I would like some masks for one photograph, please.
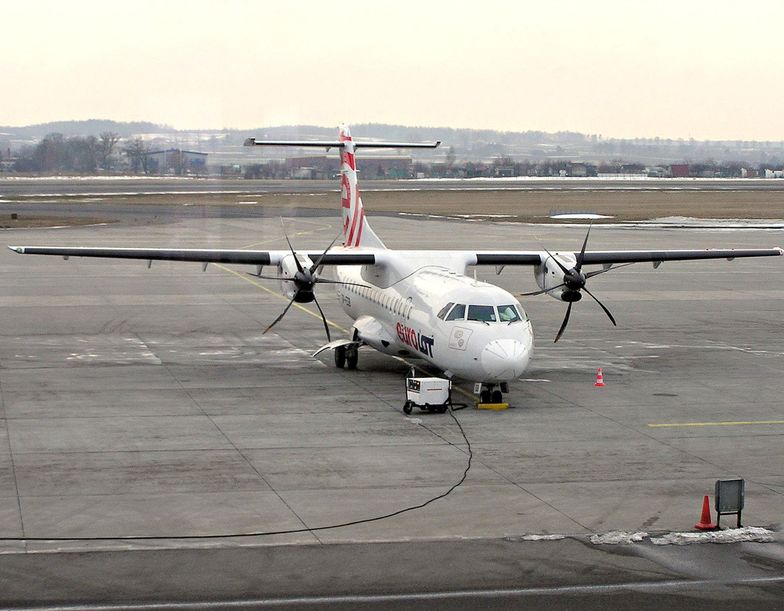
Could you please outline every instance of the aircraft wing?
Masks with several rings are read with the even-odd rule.
[[[584,255],[584,264],[596,264],[607,265],[627,263],[649,262],[657,264],[666,261],[702,260],[709,259],[724,259],[731,260],[735,258],[752,257],[779,256],[784,255],[784,251],[780,248],[771,248],[767,249],[715,249],[693,250],[639,250],[617,251],[586,251]],[[471,261],[471,256],[467,257],[469,265],[539,265],[550,256],[546,251],[477,251],[472,254],[476,261]],[[580,252],[568,252],[576,258]],[[556,255],[566,253],[554,251]]]
[[[186,261],[205,263],[217,263],[263,265],[277,265],[285,255],[290,255],[290,251],[284,250],[265,251],[251,250],[197,249],[147,248],[81,247],[19,246],[8,246],[11,250],[20,254],[27,254],[61,256],[65,258],[74,257],[86,257],[155,260]],[[375,265],[376,259],[372,253],[338,253],[328,252],[320,262],[324,265]],[[297,254],[307,255],[314,262],[324,253],[317,251],[311,252],[301,251]]]

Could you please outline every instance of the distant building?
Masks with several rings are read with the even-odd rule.
[[[374,158],[362,157],[358,158],[357,163],[357,169],[361,176],[366,179],[379,178],[408,178],[412,176],[414,171],[412,157],[390,157],[378,157]]]
[[[588,176],[588,169],[586,164],[580,163],[571,163],[569,170],[569,175],[573,177],[584,177]]]
[[[494,177],[515,177],[515,171],[514,167],[510,166],[498,166],[494,168]]]
[[[673,178],[678,178],[689,177],[689,164],[671,164],[670,167],[670,173]]]
[[[286,158],[284,165],[286,175],[291,178],[300,179],[326,179],[336,172],[336,159],[322,155],[320,156],[307,156]]]
[[[170,149],[143,153],[147,160],[147,166],[150,173],[183,175],[192,174],[206,174],[207,160],[208,154],[200,152],[183,150],[172,148]]]

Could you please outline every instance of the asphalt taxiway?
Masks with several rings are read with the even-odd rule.
[[[195,264],[61,259],[18,255],[4,249],[0,255],[0,529],[0,602],[219,600],[330,595],[516,588],[535,593],[537,587],[575,587],[661,582],[656,597],[693,585],[709,603],[716,591],[732,590],[721,601],[763,604],[779,600],[784,553],[780,543],[740,545],[734,551],[666,552],[645,543],[620,553],[588,545],[587,536],[617,530],[656,533],[691,530],[716,478],[746,478],[744,524],[779,529],[784,515],[784,366],[784,258],[632,266],[596,278],[590,286],[619,320],[616,329],[590,300],[576,304],[565,336],[552,345],[566,305],[543,296],[522,301],[534,324],[537,347],[532,367],[510,390],[511,409],[500,413],[466,409],[456,413],[471,444],[474,463],[463,486],[420,510],[340,529],[307,530],[380,516],[430,500],[457,482],[468,461],[467,445],[449,415],[403,414],[405,363],[363,350],[358,371],[335,370],[327,354],[316,360],[308,355],[325,340],[314,310],[292,309],[270,334],[261,332],[286,304],[273,284],[252,278],[241,268]],[[238,216],[171,219],[164,224],[3,231],[3,244],[284,248],[279,223]],[[468,247],[579,249],[584,234],[581,228],[378,217],[372,225],[390,247],[421,248],[424,235],[433,248]],[[781,231],[647,230],[593,227],[589,248],[781,247]],[[314,214],[291,222],[294,245],[326,246],[338,231],[337,215]],[[500,276],[481,268],[477,275],[517,293],[536,289],[531,271],[506,268]],[[351,324],[327,290],[320,299],[337,332]],[[521,536],[567,534],[566,541],[522,542]],[[132,574],[156,583],[137,588],[127,585]],[[572,592],[588,598],[617,591],[587,589]],[[597,367],[603,367],[606,388],[593,387]],[[293,534],[241,537],[231,535],[294,530]],[[208,541],[176,538],[223,535]],[[169,569],[170,581],[150,576]],[[286,567],[289,580],[271,578]],[[110,540],[142,536],[157,540]]]

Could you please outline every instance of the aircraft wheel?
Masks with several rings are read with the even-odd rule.
[[[345,346],[340,346],[334,349],[334,358],[335,364],[337,368],[344,368],[346,363],[346,350]]]
[[[491,401],[491,392],[486,389],[481,391],[480,396],[480,402],[483,403],[490,403]]]
[[[355,346],[350,346],[346,351],[346,365],[348,369],[353,370],[357,368],[358,360],[358,348]]]
[[[408,399],[404,404],[403,409],[404,413],[408,415],[411,414],[413,406],[413,402],[412,402]]]
[[[497,390],[493,391],[491,396],[492,400],[492,403],[502,403],[503,401],[503,396],[501,391],[500,390]]]

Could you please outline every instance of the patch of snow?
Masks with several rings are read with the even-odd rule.
[[[456,214],[453,216],[460,218],[464,218],[468,219],[475,218],[514,218],[515,215],[509,214]]]
[[[520,540],[525,541],[552,541],[567,539],[566,535],[556,534],[544,534],[542,535],[532,534],[520,536]]]
[[[550,215],[550,218],[555,219],[565,219],[569,220],[578,219],[592,220],[599,219],[615,218],[614,216],[598,214],[599,213],[565,213],[561,214],[556,214]]]
[[[759,527],[745,527],[718,531],[700,532],[679,532],[669,533],[660,537],[651,538],[651,542],[656,545],[685,545],[699,543],[727,543],[750,542],[770,542],[774,540],[772,531]]]
[[[589,539],[592,544],[599,545],[610,545],[627,544],[641,541],[648,536],[648,532],[636,532],[612,531],[605,534],[594,534]]]

